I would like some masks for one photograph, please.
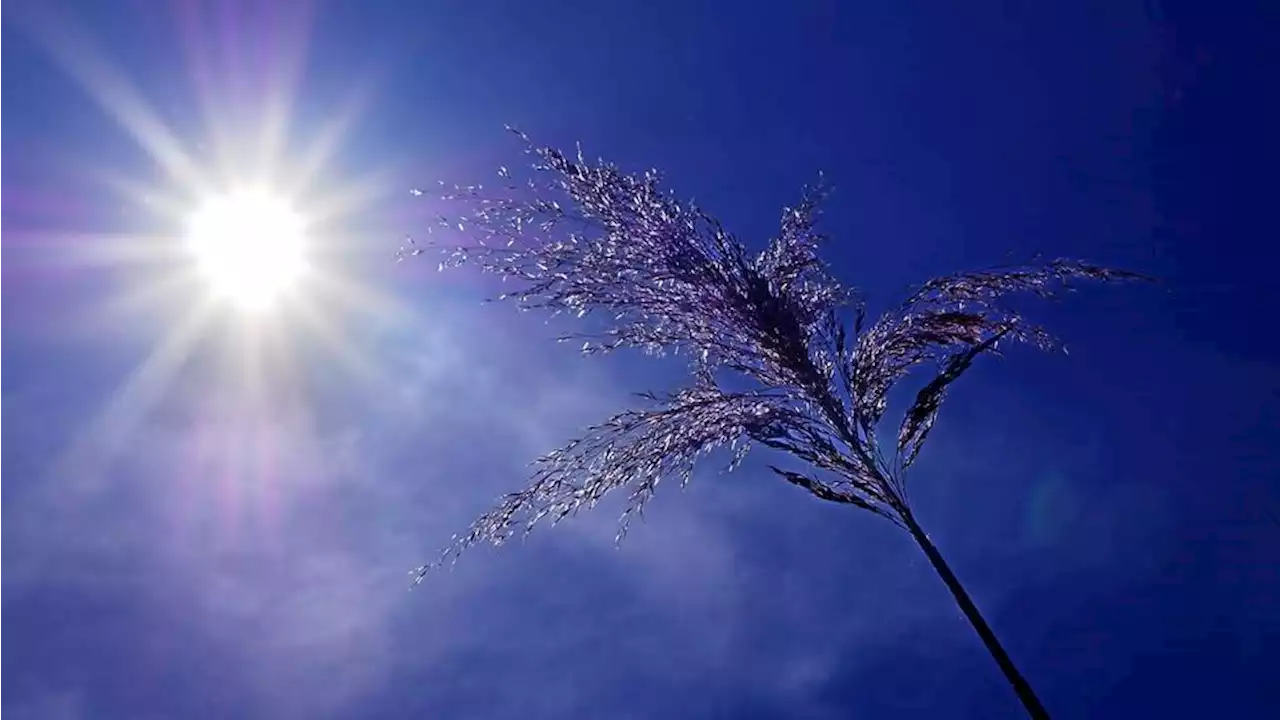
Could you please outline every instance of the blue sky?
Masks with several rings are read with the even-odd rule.
[[[495,552],[482,550],[410,593],[406,575],[501,493],[520,487],[527,462],[627,402],[627,392],[670,385],[674,368],[632,358],[580,359],[538,319],[480,301],[492,288],[470,275],[391,261],[404,235],[422,230],[439,206],[408,189],[483,180],[520,157],[503,124],[640,169],[655,166],[752,245],[764,242],[802,185],[823,170],[837,190],[825,217],[833,269],[883,307],[927,275],[1043,253],[1087,258],[1160,275],[1161,288],[1095,288],[1035,313],[1070,345],[1067,357],[1019,351],[980,364],[954,392],[912,481],[919,516],[1049,708],[1059,717],[1274,716],[1280,693],[1268,672],[1280,659],[1280,491],[1280,350],[1271,315],[1280,109],[1264,83],[1278,68],[1264,3],[1094,2],[1087,3],[711,2],[34,2],[7,5],[3,185],[3,527],[4,709],[10,718],[313,717],[1017,717],[1016,699],[911,540],[876,518],[814,501],[750,465],[727,477],[708,467],[686,491],[666,488],[620,550],[612,547],[614,512],[604,509]],[[175,208],[197,199],[183,161],[203,179],[265,165],[286,177],[311,167],[297,203],[316,215],[317,259],[335,283],[256,331],[217,309],[190,323],[200,290],[186,285]]]

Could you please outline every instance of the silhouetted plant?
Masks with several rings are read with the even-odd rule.
[[[1135,279],[1135,274],[1068,260],[955,274],[927,281],[897,307],[867,326],[862,298],[835,280],[817,254],[824,237],[814,229],[825,187],[810,188],[797,207],[783,210],[780,231],[760,254],[752,254],[709,214],[661,189],[657,171],[629,175],[610,164],[533,146],[519,133],[534,161],[529,178],[519,184],[504,167],[496,193],[479,186],[457,188],[445,198],[468,203],[471,212],[461,219],[440,218],[440,225],[470,237],[470,243],[446,247],[441,269],[471,261],[502,278],[510,289],[502,297],[528,307],[595,317],[598,331],[561,338],[581,340],[587,354],[635,347],[651,353],[676,353],[690,360],[691,384],[672,393],[644,395],[647,406],[622,412],[537,460],[530,485],[505,497],[451,544],[439,561],[415,570],[415,581],[468,547],[483,542],[498,544],[544,520],[554,523],[622,488],[630,491],[618,536],[666,477],[688,482],[698,457],[718,448],[732,447],[731,468],[741,462],[753,442],[789,454],[809,467],[803,472],[769,466],[779,477],[821,499],[867,510],[908,531],[928,557],[1033,717],[1048,715],[913,514],[907,492],[908,471],[923,446],[949,388],[980,356],[1009,341],[1053,348],[1051,337],[997,301],[1013,292],[1049,296],[1068,288],[1073,280],[1110,281]],[[888,452],[877,434],[891,387],[924,365],[936,368],[905,413]],[[423,247],[409,242],[401,256],[422,254]]]

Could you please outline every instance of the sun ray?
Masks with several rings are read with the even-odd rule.
[[[318,131],[299,157],[291,183],[290,191],[301,193],[310,191],[321,171],[332,162],[340,145],[355,124],[367,109],[373,93],[373,84],[366,81],[350,92],[347,98]]]
[[[363,284],[353,282],[335,273],[317,273],[314,281],[318,291],[337,303],[369,316],[375,316],[383,320],[393,322],[406,322],[413,318],[413,311],[387,293]]]
[[[297,320],[303,324],[311,337],[320,342],[324,349],[342,368],[353,379],[360,383],[362,387],[370,388],[375,394],[393,385],[393,381],[386,369],[374,361],[369,356],[355,351],[344,337],[341,327],[322,311],[303,307],[297,313]]]
[[[269,92],[265,94],[260,147],[259,151],[264,157],[275,158],[285,155],[290,125],[294,115],[296,93],[301,84],[312,20],[312,5],[308,2],[278,3],[266,6],[287,16],[277,20],[277,31],[273,38],[274,61],[267,63]]]
[[[175,136],[151,109],[137,90],[71,17],[54,9],[51,4],[41,3],[30,9],[35,13],[32,30],[35,38],[42,43],[51,56],[121,128],[127,132],[168,174],[184,186],[198,188],[203,186],[202,176]]]
[[[175,326],[113,395],[103,409],[74,442],[55,467],[55,475],[76,479],[93,486],[107,473],[123,446],[134,437],[143,420],[169,387],[203,334],[209,315],[206,307],[196,307]]]
[[[101,325],[112,325],[119,322],[125,322],[155,308],[172,307],[188,298],[194,281],[194,272],[172,269],[144,282],[138,283],[103,302],[94,312],[94,321]]]
[[[379,173],[347,181],[341,186],[325,194],[317,194],[313,202],[314,210],[310,217],[316,225],[325,225],[336,219],[349,215],[357,209],[369,206],[377,199],[387,196],[390,186],[385,174]]]
[[[346,280],[337,274],[318,272],[312,277],[313,291],[311,301],[299,304],[294,310],[294,316],[310,338],[319,342],[327,354],[361,387],[377,397],[395,395],[396,378],[390,369],[354,349],[343,327],[342,314],[353,314],[368,318],[377,318],[381,322],[403,323],[411,321],[412,315],[406,307],[387,296]]]
[[[156,265],[171,261],[176,255],[171,238],[162,234],[62,232],[42,236],[42,245],[56,260],[57,266],[64,268],[100,269]]]
[[[187,210],[186,203],[190,202],[184,196],[191,195],[206,188],[186,188],[181,192],[163,190],[154,184],[149,184],[121,173],[116,170],[101,167],[87,166],[84,171],[89,180],[95,182],[133,207],[145,211],[149,215],[158,216],[169,222],[177,221]]]

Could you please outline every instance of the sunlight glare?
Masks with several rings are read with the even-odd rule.
[[[188,241],[200,271],[214,291],[242,310],[258,312],[268,308],[295,283],[306,267],[304,255],[305,224],[301,216],[283,200],[260,188],[248,188],[209,198],[188,219]]]

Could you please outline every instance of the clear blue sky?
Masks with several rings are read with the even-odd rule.
[[[1086,258],[1161,275],[1163,288],[1092,289],[1036,314],[1069,343],[1067,357],[1018,352],[984,363],[955,391],[913,480],[920,517],[1056,717],[1277,717],[1280,704],[1280,498],[1280,351],[1275,316],[1277,134],[1275,12],[1267,2],[606,2],[50,2],[9,2],[3,27],[3,526],[4,714],[13,718],[1017,717],[1014,696],[910,539],[870,516],[817,502],[750,466],[728,477],[708,468],[685,493],[667,487],[620,550],[612,548],[612,508],[495,552],[475,551],[454,572],[406,593],[407,574],[501,493],[521,486],[526,462],[625,402],[628,391],[668,385],[671,369],[634,360],[581,360],[538,319],[478,301],[491,289],[469,275],[391,261],[403,235],[420,231],[438,207],[409,188],[482,180],[522,159],[503,124],[640,169],[654,165],[752,245],[771,235],[780,210],[821,169],[837,188],[826,218],[833,268],[883,307],[927,275],[1042,253]],[[256,336],[217,310],[184,336],[198,290],[182,285],[176,208],[194,199],[181,157],[201,176],[270,163],[286,176],[315,159],[298,204],[316,215],[317,254],[334,283]],[[283,120],[270,159],[257,142],[272,117]]]

